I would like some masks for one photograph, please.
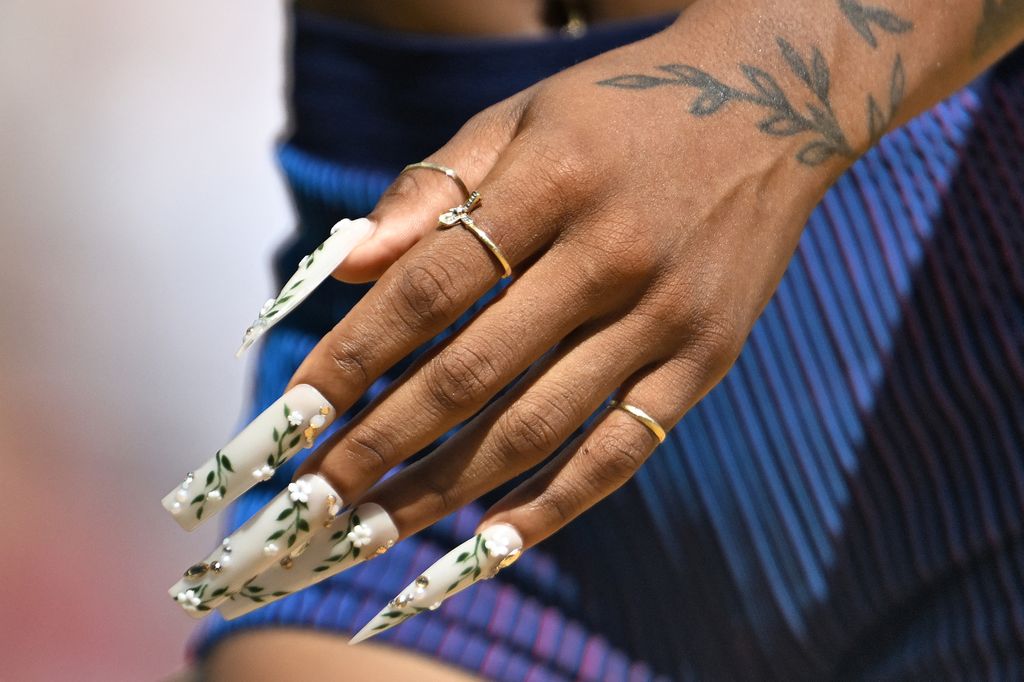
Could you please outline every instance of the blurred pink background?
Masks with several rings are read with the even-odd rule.
[[[2,542],[0,632],[3,649],[2,680],[157,680],[181,668],[184,643],[194,623],[171,604],[164,591],[190,561],[205,554],[218,532],[210,526],[187,535],[163,512],[158,499],[235,431],[246,392],[247,363],[232,357],[242,331],[270,292],[269,254],[291,225],[290,209],[273,161],[273,140],[283,127],[283,4],[272,0],[154,3],[107,0],[72,3],[53,0],[6,0],[0,7],[0,367],[1,538]]]

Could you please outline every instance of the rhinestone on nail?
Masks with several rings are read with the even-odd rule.
[[[418,592],[423,592],[429,585],[429,579],[424,575],[420,575],[422,576],[417,577],[414,583]]]
[[[203,562],[191,566],[185,571],[184,576],[187,579],[196,579],[206,574],[210,568],[209,564]]]

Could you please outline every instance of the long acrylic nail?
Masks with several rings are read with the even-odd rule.
[[[352,250],[374,230],[374,223],[365,218],[355,220],[343,219],[333,226],[329,237],[311,253],[301,259],[296,272],[285,284],[277,296],[266,301],[255,320],[244,332],[242,343],[236,354],[238,358],[267,331],[287,315],[313,292],[342,263]]]
[[[218,608],[226,619],[233,619],[337,574],[357,564],[385,553],[398,540],[398,530],[388,514],[379,505],[367,503],[341,515],[327,525],[326,530],[315,535],[298,557],[286,556],[247,584],[244,593],[234,594]]]
[[[315,439],[335,418],[335,409],[313,386],[302,384],[294,387],[253,420],[247,427],[203,465],[186,475],[182,483],[164,497],[162,503],[185,530],[191,530],[258,483],[270,478],[276,470],[301,449],[311,447]]]
[[[228,598],[245,599],[254,596],[248,585],[252,579],[281,559],[299,554],[312,535],[323,528],[324,523],[333,521],[341,512],[341,498],[323,478],[315,474],[307,474],[294,481],[202,561],[188,568],[181,579],[170,588],[169,594],[188,614],[200,619]]]
[[[498,571],[514,562],[521,555],[523,542],[518,532],[509,524],[497,524],[489,527],[457,547],[433,564],[397,596],[350,640],[349,644],[356,644],[404,622],[413,616],[423,612],[437,609],[444,600],[483,579],[494,577]]]

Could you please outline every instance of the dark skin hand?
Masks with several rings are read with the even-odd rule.
[[[502,248],[516,270],[508,289],[458,332],[435,348],[307,460],[298,474],[320,472],[349,503],[376,502],[388,511],[405,538],[527,470],[548,461],[487,513],[481,527],[504,521],[519,530],[526,548],[543,540],[628,480],[658,445],[650,431],[621,411],[606,411],[586,433],[554,455],[575,430],[612,394],[641,407],[669,429],[727,372],[786,268],[808,216],[833,181],[886,132],[955,91],[1024,38],[1024,2],[1012,0],[939,4],[916,0],[882,0],[884,8],[858,0],[700,2],[667,31],[575,66],[479,114],[429,159],[455,168],[484,198],[472,217]],[[352,405],[378,376],[452,323],[499,280],[502,271],[488,251],[464,228],[437,230],[437,215],[462,199],[443,175],[418,170],[399,177],[370,216],[378,227],[335,274],[346,282],[378,281],[370,292],[314,349],[290,382],[316,386],[340,412]],[[382,482],[382,475],[463,421],[461,430],[436,450]],[[513,389],[488,405],[502,389]]]

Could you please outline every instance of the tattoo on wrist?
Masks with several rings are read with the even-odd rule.
[[[978,58],[982,57],[995,47],[1018,28],[1024,20],[1024,0],[983,0],[982,17],[976,31],[973,49],[973,57]]]
[[[813,46],[806,57],[784,38],[777,37],[776,42],[787,68],[813,97],[801,107],[793,103],[803,93],[788,93],[770,72],[749,64],[741,63],[738,68],[747,82],[744,87],[734,87],[705,71],[687,64],[666,64],[655,67],[660,74],[625,74],[599,81],[596,85],[631,90],[643,90],[673,86],[696,88],[699,92],[689,105],[689,113],[698,117],[708,117],[717,113],[730,102],[751,104],[765,111],[765,115],[756,125],[763,134],[775,137],[790,137],[807,133],[813,134],[813,138],[800,148],[795,157],[799,163],[809,166],[817,166],[834,157],[853,159],[859,154],[850,142],[834,110],[831,97],[832,82],[831,71],[826,59],[818,47]],[[887,131],[905,95],[906,77],[902,57],[897,52],[889,75],[886,107],[881,106],[872,92],[866,95],[866,119],[869,143],[873,145]],[[839,0],[839,6],[855,30],[875,49],[878,44],[873,25],[892,35],[912,31],[912,23],[880,8],[866,6],[856,0]]]
[[[874,6],[868,6],[857,0],[839,0],[839,7],[851,25],[872,48],[878,48],[878,41],[873,30],[873,26],[889,34],[900,34],[905,33],[913,29],[913,23],[883,8]]]

